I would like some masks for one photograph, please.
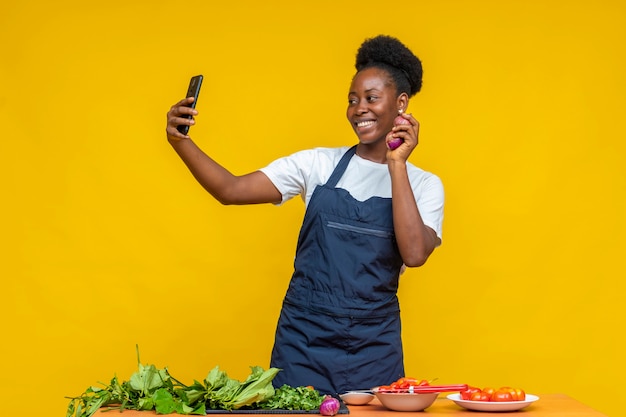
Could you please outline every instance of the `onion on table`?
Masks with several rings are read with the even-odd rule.
[[[326,395],[320,406],[320,414],[326,416],[333,416],[337,414],[340,408],[340,404],[338,400],[330,395]]]

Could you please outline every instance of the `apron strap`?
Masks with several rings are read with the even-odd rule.
[[[351,158],[356,152],[356,144],[354,146],[347,150],[334,170],[326,184],[328,186],[334,188],[345,171],[348,165]]]

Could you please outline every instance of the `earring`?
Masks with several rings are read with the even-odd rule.
[[[404,110],[401,108],[399,110],[398,108],[398,113],[401,114],[402,114]]]

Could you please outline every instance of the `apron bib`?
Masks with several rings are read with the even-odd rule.
[[[294,387],[311,385],[323,393],[336,393],[388,384],[404,375],[399,306],[397,295],[399,273],[402,263],[394,236],[391,199],[375,196],[361,203],[343,189],[335,187],[356,151],[356,145],[345,153],[326,184],[317,186],[307,207],[296,250],[295,267],[279,318],[270,366],[282,369],[273,380],[275,388],[287,384]]]

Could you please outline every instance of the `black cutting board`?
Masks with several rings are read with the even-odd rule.
[[[316,414],[320,414],[318,409],[314,410],[296,410],[274,409],[243,409],[231,410],[211,409],[207,409],[205,414],[274,414]],[[346,405],[343,401],[339,399],[340,407],[337,414],[349,414],[349,410]]]

